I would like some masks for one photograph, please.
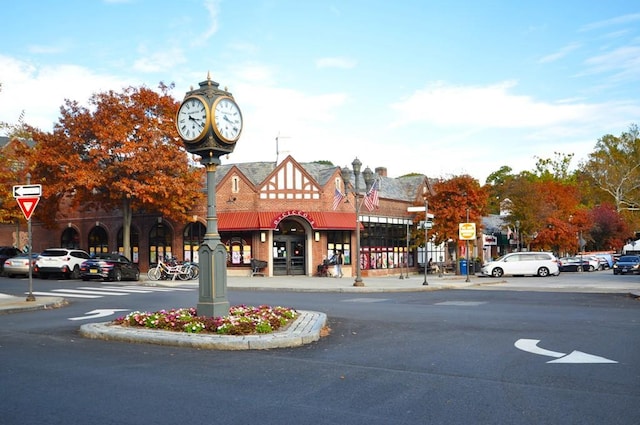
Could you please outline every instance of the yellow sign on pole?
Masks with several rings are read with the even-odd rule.
[[[476,239],[476,224],[474,223],[459,223],[459,239],[462,240],[472,240]]]

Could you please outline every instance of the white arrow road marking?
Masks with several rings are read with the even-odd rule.
[[[514,344],[518,349],[535,354],[553,357],[557,358],[562,357],[567,354],[565,353],[556,352],[540,348],[536,345],[540,342],[540,340],[528,339],[520,339]]]
[[[619,363],[616,361],[578,351],[574,351],[567,356],[554,360],[546,362],[548,363]]]
[[[117,312],[124,311],[129,311],[126,309],[98,309],[85,313],[85,316],[70,318],[67,320],[80,320],[93,319],[107,316],[112,315]]]
[[[568,354],[544,349],[537,346],[540,340],[530,339],[520,339],[514,343],[515,347],[521,350],[535,354],[558,358],[555,360],[548,361],[547,363],[619,363],[616,361],[597,356],[574,350],[572,353]]]

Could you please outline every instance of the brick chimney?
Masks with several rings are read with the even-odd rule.
[[[385,167],[376,167],[375,169],[375,173],[382,177],[387,177],[387,168]]]

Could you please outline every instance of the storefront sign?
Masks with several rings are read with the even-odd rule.
[[[281,213],[273,219],[273,227],[276,228],[282,220],[292,216],[297,216],[302,217],[308,221],[313,228],[315,224],[315,221],[310,214],[304,211],[300,210],[295,210],[291,210],[285,211]]]

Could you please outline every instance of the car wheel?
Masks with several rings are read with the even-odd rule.
[[[140,272],[138,271],[136,271],[133,278],[134,281],[139,281],[140,276]]]
[[[71,279],[79,279],[80,275],[79,265],[78,267],[77,264],[69,274],[68,277]]]
[[[591,272],[595,271],[595,267],[592,265],[589,266],[589,271]]]
[[[549,269],[545,267],[540,267],[542,268],[539,268],[537,275],[541,277],[545,277],[549,276]]]
[[[120,282],[122,279],[122,274],[121,270],[115,268],[113,276],[113,281]]]
[[[504,273],[502,269],[498,267],[497,267],[492,270],[491,275],[494,277],[502,277]]]

